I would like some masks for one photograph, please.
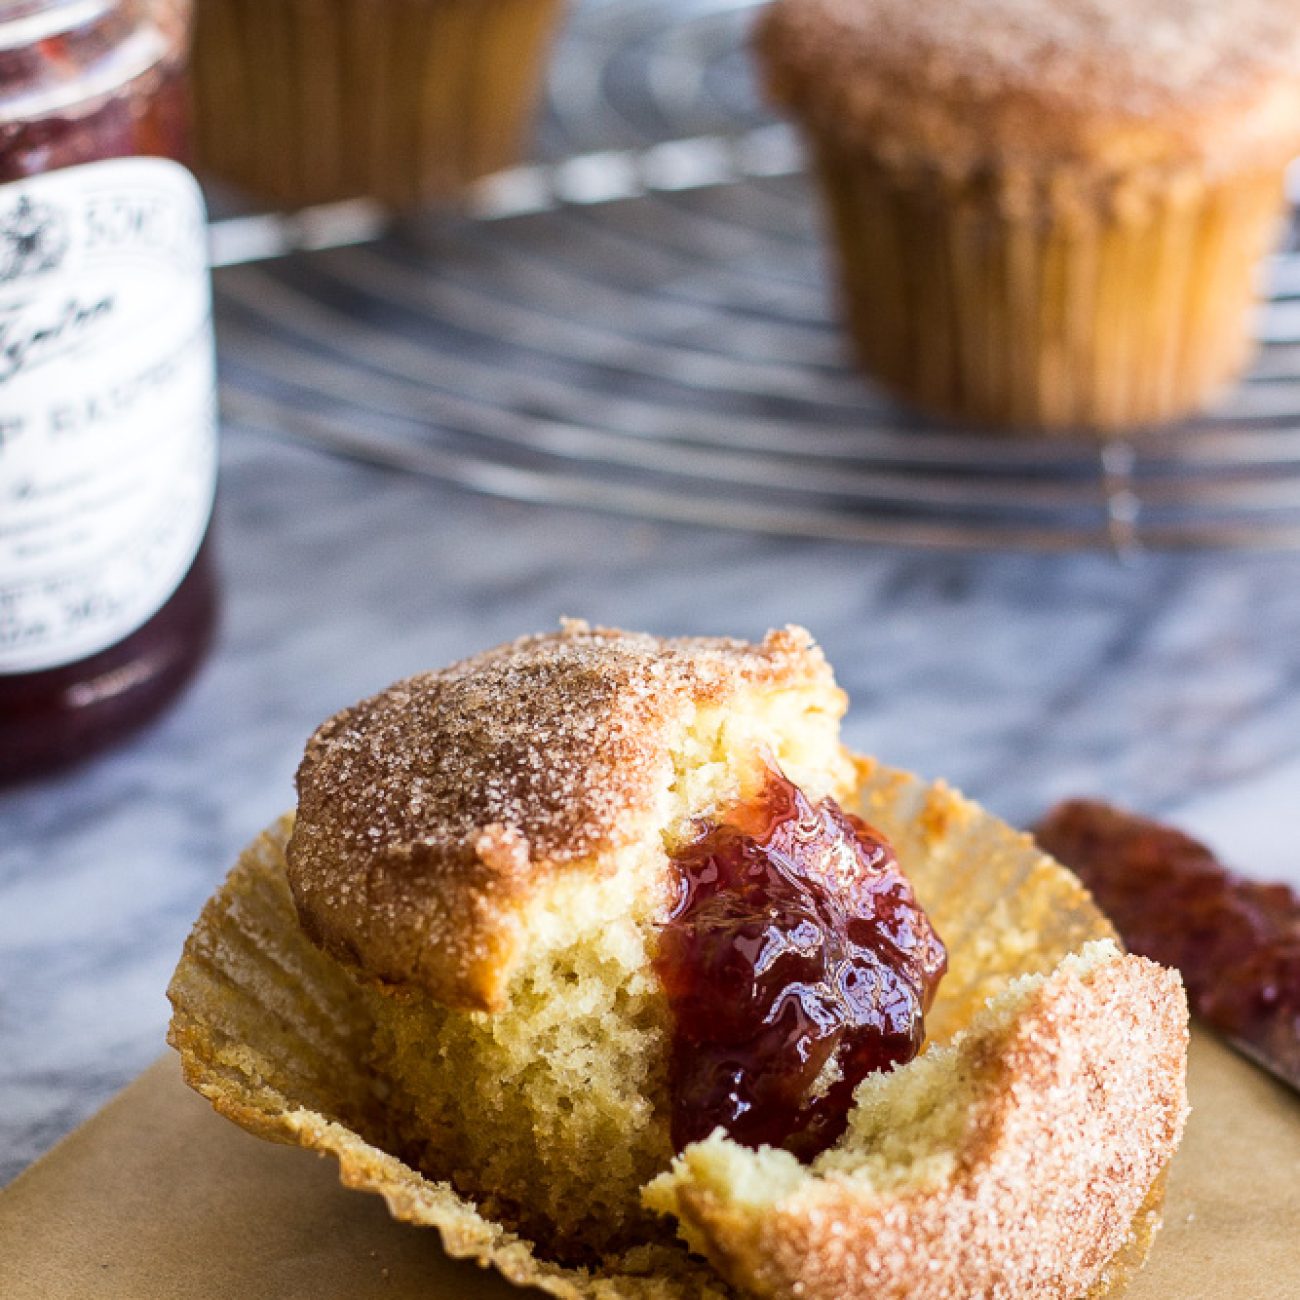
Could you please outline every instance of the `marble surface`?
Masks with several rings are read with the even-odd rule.
[[[181,703],[136,741],[64,777],[0,794],[0,1184],[12,1178],[164,1050],[165,987],[189,925],[244,843],[293,801],[291,778],[307,734],[331,712],[395,678],[574,615],[664,633],[759,635],[770,625],[799,621],[819,636],[854,702],[845,730],[852,745],[929,776],[942,776],[1020,824],[1066,794],[1096,794],[1178,820],[1207,836],[1244,870],[1300,880],[1300,555],[954,554],[782,539],[493,501],[403,474],[372,469],[235,424],[225,429],[218,538],[225,607],[217,649]],[[222,350],[228,374],[258,351],[232,293],[249,276],[228,272]],[[571,41],[561,49],[569,124],[596,120],[576,97],[592,51]],[[493,354],[503,378],[490,392],[501,405],[546,413],[522,377]],[[737,238],[702,199],[692,235],[730,248]],[[639,229],[632,213],[617,253],[620,270],[660,231]],[[554,126],[551,152],[627,144],[622,137],[567,136]],[[588,372],[627,385],[629,367],[595,349]],[[603,250],[590,223],[566,254]],[[280,289],[313,279],[301,266],[286,273]],[[268,309],[279,301],[259,280],[252,295]],[[839,346],[827,335],[804,328],[815,348]],[[690,122],[693,131],[717,129],[717,113]],[[719,99],[748,115],[752,95]],[[510,354],[523,372],[531,338]],[[824,286],[807,289],[823,313]],[[576,373],[559,369],[549,393]]]
[[[1104,555],[1043,556],[923,554],[654,526],[593,515],[495,503],[229,428],[225,438],[219,538],[226,604],[218,649],[180,706],[132,744],[67,776],[0,795],[0,1178],[11,1178],[163,1050],[165,985],[190,922],[243,843],[291,801],[291,776],[306,734],[331,711],[394,678],[571,615],[666,632],[760,633],[767,625],[797,620],[817,632],[854,701],[846,732],[854,745],[929,775],[943,775],[1012,820],[1025,821],[1063,794],[1098,793],[1193,825],[1248,870],[1300,879],[1300,557],[1141,556],[1122,564]]]

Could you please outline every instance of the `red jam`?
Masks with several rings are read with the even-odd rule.
[[[1300,1080],[1300,898],[1286,885],[1250,881],[1226,869],[1206,846],[1175,829],[1097,802],[1078,800],[1057,805],[1034,831],[1040,845],[1081,877],[1132,951],[1180,970],[1193,1011],[1216,1028],[1265,1050]]]
[[[923,1019],[946,967],[946,953],[884,838],[828,798],[814,806],[789,780],[773,772],[760,798],[736,810],[725,822],[703,828],[699,837],[675,857],[681,892],[663,936],[657,966],[672,1005],[676,1027],[670,1067],[673,1145],[679,1150],[720,1127],[742,1144],[781,1146],[807,1161],[843,1134],[855,1086],[868,1074],[912,1060],[924,1041]]]

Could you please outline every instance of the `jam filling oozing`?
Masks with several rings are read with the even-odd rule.
[[[673,1141],[677,1151],[720,1127],[742,1144],[782,1146],[806,1161],[829,1146],[845,1131],[854,1088],[866,1075],[910,1061],[923,1045],[923,1018],[946,966],[946,953],[884,838],[828,798],[814,805],[785,777],[772,772],[760,797],[711,827],[676,855],[680,895],[662,937],[657,966],[670,1000],[676,1026],[670,1066]]]

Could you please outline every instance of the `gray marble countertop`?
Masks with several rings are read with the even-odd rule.
[[[819,637],[853,701],[845,732],[852,746],[956,786],[1021,825],[1063,795],[1094,794],[1185,823],[1246,871],[1300,881],[1300,555],[924,553],[667,525],[482,498],[426,479],[359,465],[233,422],[225,430],[217,539],[225,606],[216,650],[180,704],[135,741],[69,775],[0,794],[0,1184],[13,1177],[164,1051],[165,987],[190,924],[245,842],[293,801],[291,778],[307,735],[330,713],[392,680],[571,616],[658,632],[760,635],[769,626],[798,621]],[[621,233],[575,216],[566,257],[598,256],[626,277],[630,317],[673,270],[692,292],[658,300],[665,337],[604,348],[579,319],[568,332],[584,341],[584,366],[538,356],[526,331],[512,351],[464,305],[465,286],[454,279],[434,304],[493,380],[482,396],[510,411],[558,419],[571,385],[622,382],[638,401],[666,386],[657,372],[631,386],[638,359],[712,345],[711,293],[744,290],[769,258],[732,219],[724,199],[683,202],[684,248],[738,257],[714,282],[664,234],[669,204],[625,210]],[[423,331],[328,255],[270,278],[226,273],[221,356],[245,394],[266,390],[256,365],[269,316],[307,319],[302,294],[317,294],[320,334],[297,337],[301,408],[336,410],[346,400],[314,388],[305,360],[324,381],[372,336],[350,325]],[[811,233],[802,245],[778,226],[781,275],[744,305],[743,349],[758,348],[767,299],[813,304],[779,338],[807,339],[809,375],[824,376],[838,352]],[[558,55],[565,70],[543,153],[624,146],[642,139],[621,116],[600,118],[576,98],[614,4],[601,1]],[[436,404],[441,353],[414,357],[413,374],[364,377],[383,401],[410,400],[415,429]],[[582,296],[582,275],[559,258],[525,265],[567,309]],[[753,91],[706,99],[725,108],[686,123],[695,134],[753,118]],[[754,220],[801,210],[798,188],[759,195]],[[479,244],[453,270],[466,279],[498,264],[500,245]],[[743,57],[727,27],[720,65],[744,91]],[[362,251],[359,263],[402,283],[408,263],[379,263]],[[703,22],[686,33],[704,49],[719,26]],[[396,250],[404,259],[423,257],[418,240]],[[714,5],[734,27],[738,5]],[[685,388],[676,411],[703,399]],[[662,7],[632,8],[661,23]],[[639,249],[649,270],[628,271]],[[744,373],[762,371],[762,349]]]
[[[292,801],[291,778],[305,735],[331,711],[405,674],[572,615],[661,632],[758,634],[771,623],[803,622],[821,639],[853,701],[846,732],[853,745],[929,775],[942,775],[1009,818],[1024,822],[1060,795],[1094,792],[1199,829],[1246,870],[1300,880],[1300,557],[1142,556],[1123,563],[1103,555],[1036,556],[923,554],[672,528],[482,499],[231,428],[226,432],[219,537],[226,606],[216,652],[181,704],[135,742],[65,777],[0,795],[0,1179],[14,1176],[164,1050],[165,985],[191,921],[244,842]]]

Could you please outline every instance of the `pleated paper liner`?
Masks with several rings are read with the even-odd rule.
[[[1251,356],[1249,313],[1257,293],[1256,267],[1277,233],[1284,205],[1280,169],[1209,184],[1184,178],[1115,194],[1030,194],[1017,204],[990,181],[950,181],[937,174],[903,171],[824,145],[816,150],[816,171],[826,203],[837,256],[841,299],[858,356],[864,367],[902,398],[942,415],[983,425],[1066,434],[1089,430],[1103,436],[1192,413],[1238,376]]]
[[[490,1220],[447,1184],[427,1179],[401,1160],[385,1119],[384,1084],[369,1071],[370,1024],[350,977],[306,939],[299,928],[284,874],[284,849],[293,822],[286,816],[252,844],[200,916],[168,991],[175,1009],[169,1039],[181,1054],[185,1079],[229,1119],[261,1137],[334,1155],[345,1186],[380,1194],[396,1219],[437,1229],[447,1253],[491,1266],[516,1285],[530,1285],[563,1300],[718,1300],[731,1294],[709,1267],[677,1249],[650,1246],[628,1254],[619,1267],[598,1273],[556,1265],[536,1255],[531,1243]],[[947,788],[863,760],[858,813],[892,839],[902,862],[949,949],[950,969],[928,1021],[931,1042],[947,1042],[994,995],[1020,974],[1049,972],[1065,955],[1114,932],[1075,878],[1036,849],[1030,840]],[[1112,1292],[1144,1259],[1159,1220],[1163,1186],[1157,1186],[1092,1296]]]
[[[197,164],[204,171],[278,204],[297,205],[368,195],[401,209],[451,197],[471,180],[520,161],[535,112],[551,37],[563,10],[562,0],[198,0],[192,71]]]

